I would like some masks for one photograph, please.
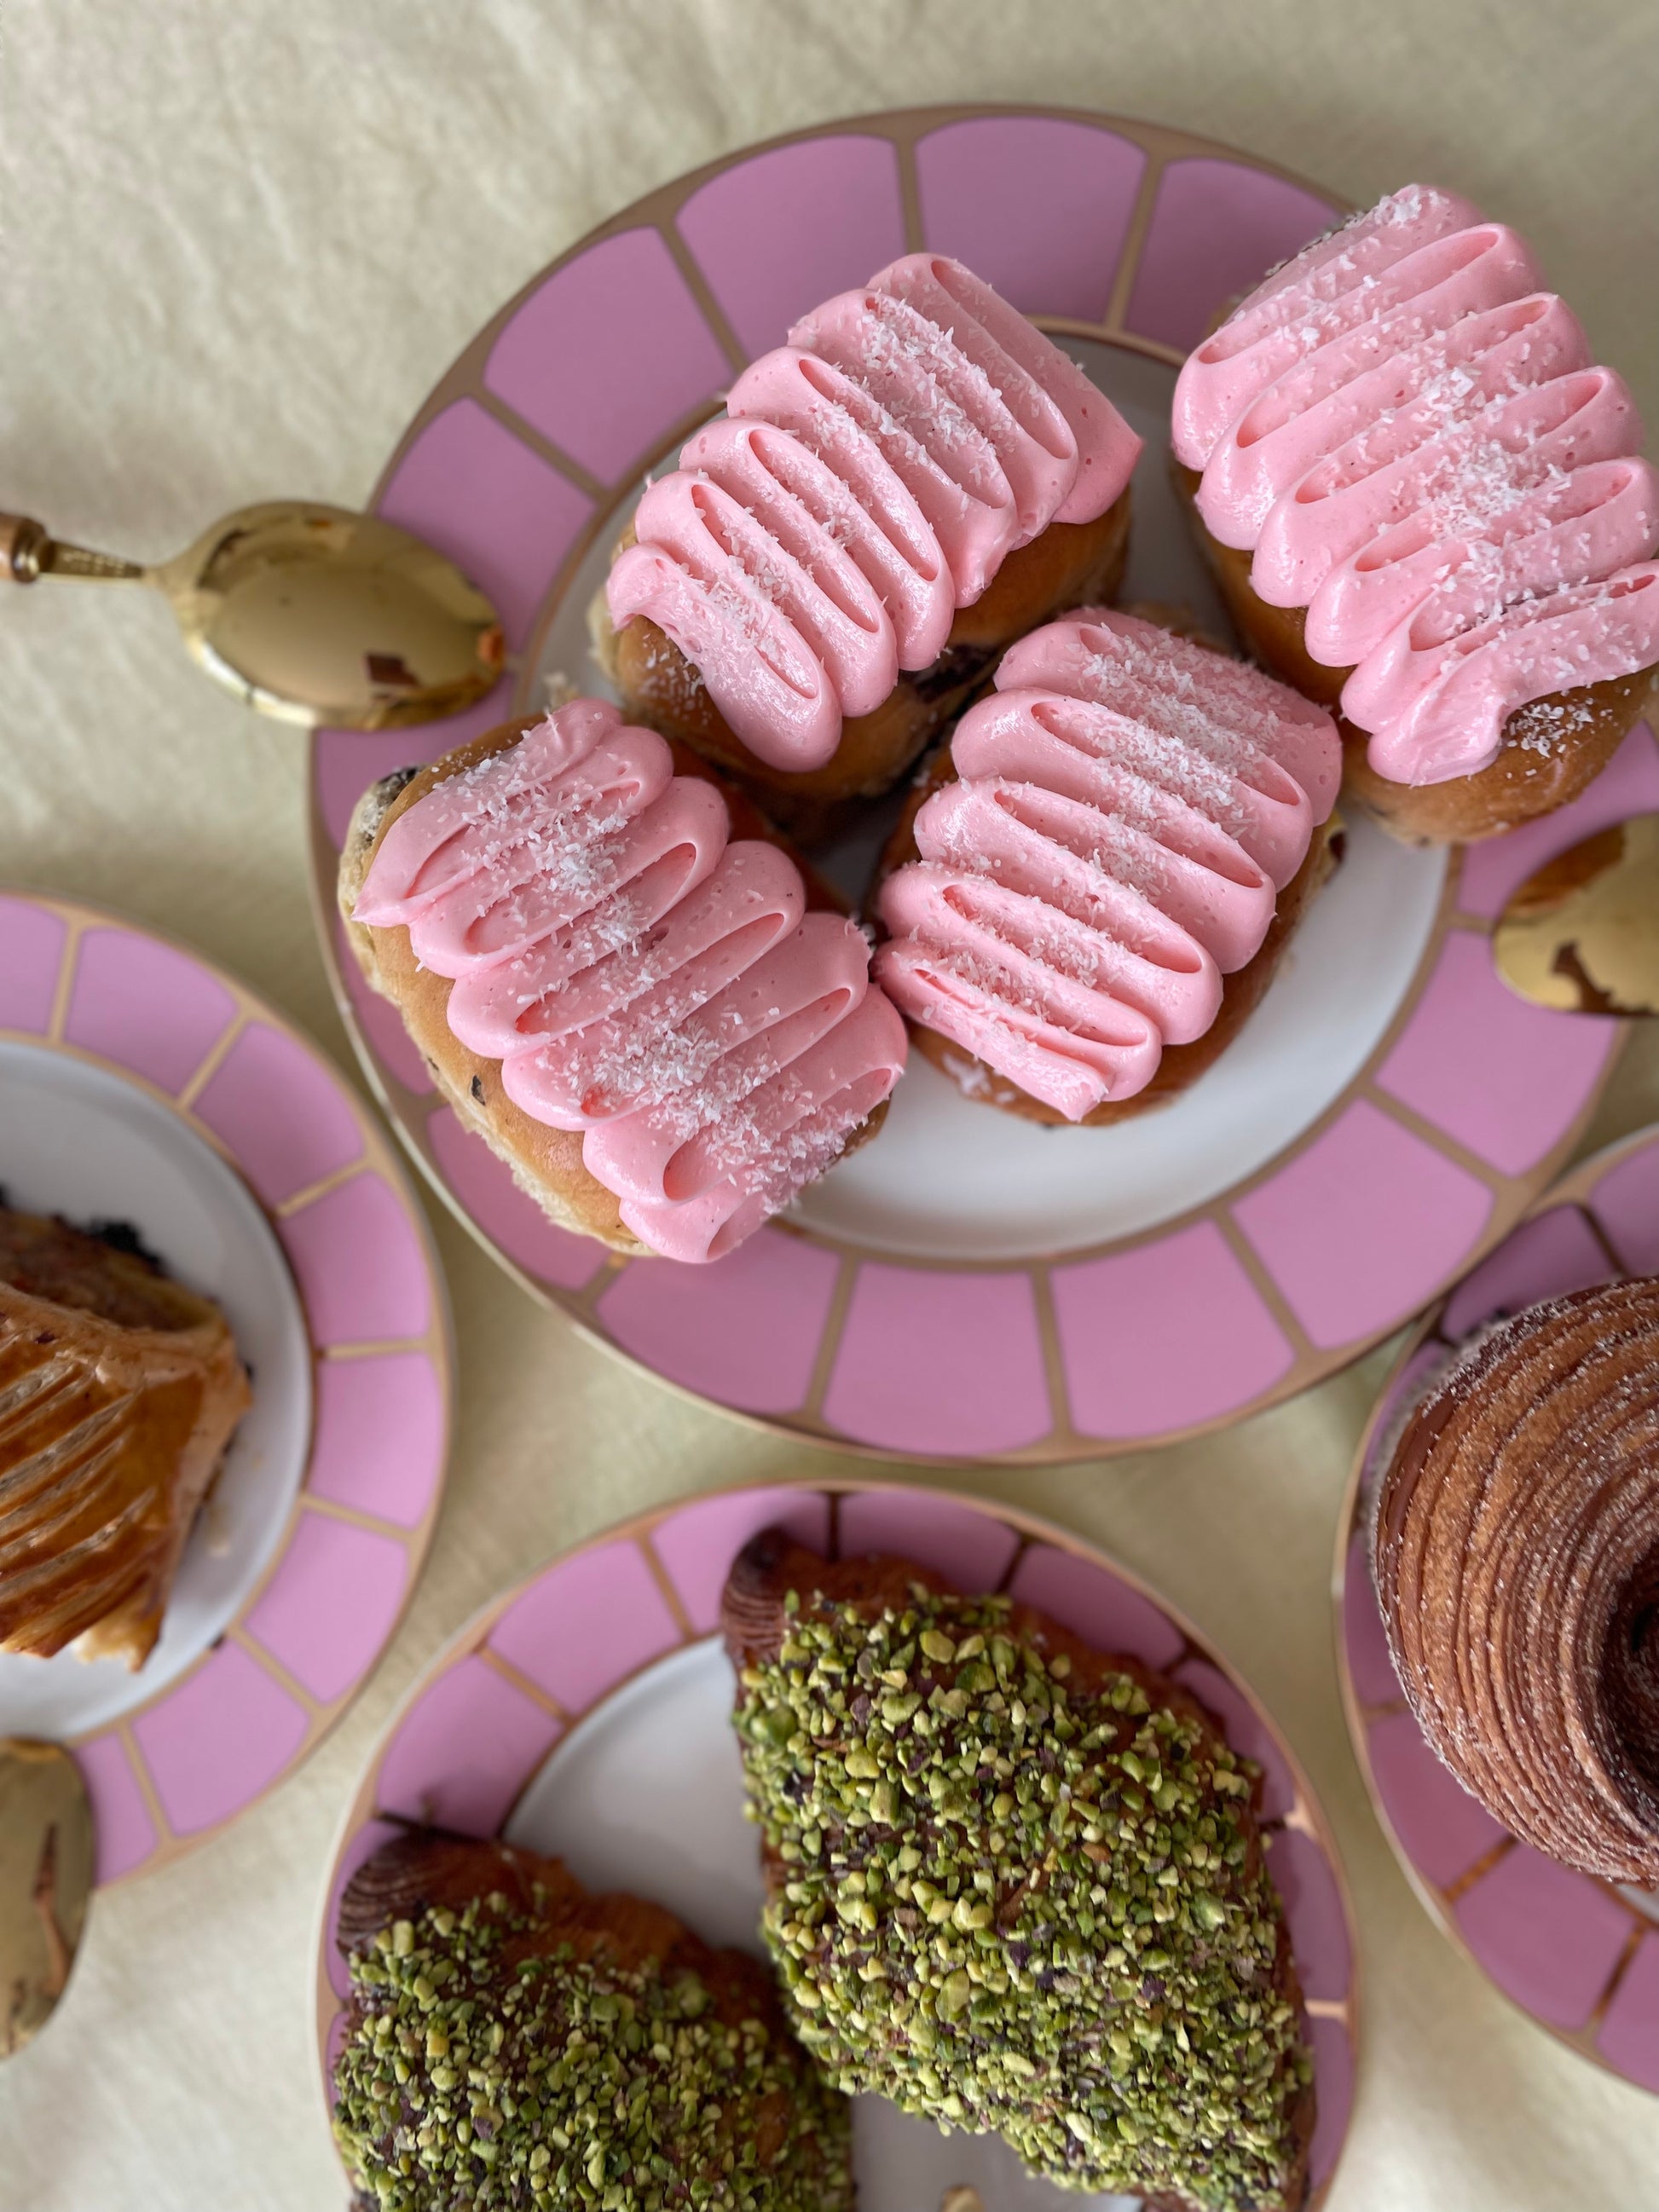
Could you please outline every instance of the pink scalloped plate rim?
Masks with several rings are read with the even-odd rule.
[[[501,605],[517,665],[490,700],[451,723],[376,736],[318,732],[312,752],[313,889],[325,960],[368,1078],[402,1138],[450,1206],[532,1296],[672,1386],[779,1433],[887,1460],[1038,1465],[1107,1458],[1218,1428],[1311,1386],[1400,1327],[1507,1233],[1578,1140],[1619,1051],[1621,1025],[1570,1020],[1512,1000],[1494,978],[1487,944],[1500,880],[1634,803],[1659,805],[1659,745],[1644,728],[1576,807],[1453,863],[1417,978],[1361,1071],[1291,1144],[1227,1191],[1139,1235],[1030,1261],[896,1259],[797,1225],[773,1224],[725,1263],[696,1271],[620,1258],[553,1226],[437,1097],[392,1009],[369,994],[341,936],[333,898],[338,853],[357,796],[388,770],[437,756],[537,698],[538,653],[581,566],[641,478],[708,411],[717,387],[815,301],[908,246],[963,256],[1050,329],[1176,366],[1222,301],[1342,212],[1332,196],[1255,157],[1156,124],[1062,109],[927,107],[848,119],[747,149],[663,187],[609,220],[537,276],[471,342],[421,408],[380,478],[375,505],[469,566]]]
[[[188,947],[114,914],[52,894],[0,890],[0,1038],[70,1054],[106,1070],[170,1109],[242,1176],[274,1231],[296,1283],[312,1357],[313,1418],[301,1486],[271,1559],[216,1642],[157,1695],[71,1742],[94,1808],[100,1886],[150,1872],[219,1832],[290,1774],[349,1706],[396,1631],[419,1577],[437,1517],[448,1456],[453,1360],[447,1295],[423,1211],[375,1115],[343,1075],[274,1007]]]
[[[1054,1524],[991,1500],[877,1482],[811,1480],[715,1490],[650,1510],[556,1558],[486,1607],[427,1668],[383,1735],[341,1826],[319,1904],[315,1961],[319,2079],[325,2097],[346,1982],[334,1935],[340,1896],[353,1871],[404,1822],[429,1821],[477,1836],[500,1832],[556,1743],[630,1684],[648,1693],[653,1668],[715,1633],[720,1589],[732,1558],[754,1534],[776,1524],[831,1558],[882,1549],[917,1559],[966,1591],[1003,1590],[1050,1613],[1101,1649],[1125,1651],[1182,1681],[1216,1714],[1234,1745],[1262,1765],[1269,1858],[1285,1903],[1306,2006],[1321,2108],[1311,2156],[1310,2212],[1325,2202],[1350,2124],[1358,2059],[1359,2005],[1355,1927],[1346,1881],[1327,1820],[1293,1753],[1255,1695],[1188,1620],[1116,1562]]]
[[[1571,2048],[1637,2086],[1659,2094],[1659,1919],[1616,1887],[1552,1863],[1516,1839],[1460,1785],[1430,1749],[1403,1696],[1379,1616],[1364,1536],[1366,1502],[1398,1418],[1452,1348],[1487,1321],[1570,1291],[1659,1269],[1659,1124],[1599,1151],[1559,1180],[1504,1241],[1462,1280],[1414,1333],[1386,1381],[1359,1448],[1340,1520],[1334,1574],[1336,1655],[1350,1735],[1377,1816],[1407,1878],[1435,1923],[1515,2004]]]

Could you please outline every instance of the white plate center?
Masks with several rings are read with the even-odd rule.
[[[224,1632],[260,1578],[279,1540],[303,1476],[312,1429],[311,1357],[299,1294],[274,1232],[247,1185],[179,1115],[132,1083],[70,1055],[17,1042],[0,1042],[0,1181],[12,1206],[85,1224],[96,1220],[130,1223],[175,1278],[221,1306],[252,1378],[253,1399],[181,1560],[159,1643],[137,1674],[118,1661],[0,1655],[0,1733],[66,1740],[108,1725],[174,1681]]]
[[[1389,1030],[1430,945],[1448,863],[1445,853],[1402,847],[1367,822],[1349,820],[1344,861],[1300,927],[1262,1004],[1211,1071],[1170,1105],[1104,1130],[1048,1129],[970,1101],[920,1054],[914,1054],[880,1134],[805,1194],[790,1218],[824,1238],[923,1261],[1011,1261],[1085,1249],[1145,1232],[1234,1188],[1301,1137],[1355,1080]],[[1166,471],[1172,368],[1127,349],[1070,337],[1062,342],[1143,436],[1124,601],[1185,605],[1218,637],[1231,629],[1178,507]],[[553,617],[538,658],[540,674],[561,673],[583,690],[608,690],[589,654],[586,620],[625,515],[619,510],[615,526],[602,530]],[[893,805],[872,808],[873,829],[820,859],[851,897],[861,898]]]

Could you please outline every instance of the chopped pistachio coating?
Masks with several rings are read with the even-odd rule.
[[[848,2109],[841,2097],[757,2018],[729,2027],[714,2016],[707,1985],[693,1972],[665,1978],[653,1960],[628,1970],[605,1957],[579,1962],[566,1947],[502,1972],[500,1951],[527,1923],[499,1893],[458,1914],[440,1909],[394,1924],[350,1960],[358,2021],[337,2064],[335,2132],[362,2197],[391,2212],[465,2212],[477,2208],[586,2208],[607,2212],[851,2212]],[[763,2167],[756,2146],[756,2106],[769,2096],[783,2141]]]
[[[938,2122],[1003,2136],[1031,2168],[1067,2188],[1179,2196],[1205,2208],[1285,2207],[1298,2158],[1288,2111],[1311,2072],[1294,2011],[1277,1987],[1278,1904],[1265,1869],[1249,1870],[1250,1767],[1185,1715],[1154,1706],[1128,1675],[1108,1674],[1097,1693],[1068,1692],[1071,1661],[1013,1639],[1007,1601],[940,1595],[914,1583],[905,1612],[791,1598],[780,1658],[743,1670],[738,1717],[750,1804],[785,1877],[764,1911],[763,1931],[786,1983],[802,2039],[842,2090],[878,2093]]]

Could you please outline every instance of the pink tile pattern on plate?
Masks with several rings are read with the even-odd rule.
[[[173,1833],[186,1838],[227,1820],[278,1780],[303,1743],[309,1729],[306,1712],[246,1650],[228,1642],[221,1644],[201,1667],[132,1723],[132,1731]]]
[[[856,133],[835,133],[770,149],[725,168],[683,203],[676,224],[749,358],[784,343],[790,325],[822,301],[857,288],[904,251],[904,229],[896,150],[890,140]],[[836,210],[833,222],[822,219],[828,206]]]
[[[50,1024],[67,931],[66,923],[44,908],[21,896],[0,896],[0,1028],[44,1036]]]
[[[377,513],[426,540],[455,561],[495,605],[510,646],[526,643],[537,607],[592,510],[591,499],[476,402],[465,398],[444,410],[417,434],[377,502]]]
[[[406,1548],[395,1539],[315,1513],[303,1513],[270,1580],[246,1616],[245,1629],[319,1703],[329,1704],[345,1694],[369,1668],[392,1632],[403,1601],[408,1576]]]
[[[522,1787],[562,1731],[560,1723],[479,1656],[471,1655],[438,1676],[415,1702],[398,1725],[385,1756],[376,1789],[380,1811],[442,1826],[473,1837],[495,1835]]]
[[[1548,1012],[1522,999],[1500,981],[1487,939],[1455,929],[1445,939],[1437,966],[1403,1030],[1376,1074],[1376,1084],[1504,1173],[1516,1176],[1529,1169],[1564,1138],[1595,1090],[1620,1027],[1610,1018]]]
[[[74,1754],[87,1787],[94,1816],[96,1846],[95,1881],[100,1887],[132,1871],[149,1856],[158,1842],[155,1829],[139,1781],[119,1736],[112,1730],[76,1746]]]
[[[1232,1205],[1233,1216],[1259,1254],[1314,1346],[1331,1349],[1394,1326],[1423,1304],[1426,1291],[1472,1249],[1492,1209],[1492,1194],[1486,1186],[1367,1100],[1359,1099],[1278,1172]]]
[[[420,1352],[320,1364],[315,1380],[315,1430],[307,1493],[410,1529],[418,1525],[433,1501],[442,1469],[446,1425],[441,1383],[432,1361]]]
[[[324,1346],[419,1338],[431,1324],[431,1283],[425,1252],[398,1191],[379,1175],[365,1170],[278,1224],[278,1233],[295,1273],[314,1340]]]
[[[1104,1654],[1126,1654],[1156,1669],[1166,1672],[1180,1658],[1185,1640],[1182,1632],[1153,1601],[1089,1559],[1042,1543],[1032,1543],[1022,1555],[1008,1588],[1012,1599],[1043,1612]]]
[[[426,1132],[441,1173],[467,1216],[517,1265],[543,1282],[569,1291],[582,1288],[606,1263],[607,1249],[594,1239],[557,1228],[514,1182],[508,1168],[495,1156],[483,1139],[463,1127],[450,1108],[444,1105],[429,1117]]]
[[[1626,1268],[1634,1273],[1659,1273],[1659,1139],[1612,1167],[1595,1187],[1590,1207],[1609,1243]]]
[[[125,928],[101,927],[87,929],[81,938],[64,1029],[65,1041],[124,1066],[170,1095],[181,1090],[236,1013],[234,996],[196,957],[180,949]]]
[[[404,1832],[393,1823],[372,1820],[347,1839],[337,1867],[324,1919],[325,1965],[331,1989],[343,2002],[349,1991],[348,1965],[337,1942],[337,1925],[343,1894],[356,1872],[384,1845]]]
[[[1344,1631],[1350,1676],[1356,1696],[1362,1704],[1375,1706],[1394,1703],[1403,1695],[1391,1658],[1371,1577],[1368,1538],[1364,1533],[1354,1535],[1348,1552],[1343,1598]]]
[[[1020,1540],[1013,1530],[983,1510],[915,1491],[896,1489],[846,1494],[842,1499],[838,1525],[838,1550],[843,1559],[870,1553],[884,1553],[910,1558],[942,1575],[952,1589],[971,1595],[996,1589],[1011,1566]]]
[[[1644,1937],[1610,2002],[1597,2038],[1597,2046],[1604,2059],[1628,2079],[1650,2090],[1659,2091],[1659,1929]]]
[[[513,684],[506,678],[482,701],[465,712],[437,721],[378,733],[328,729],[318,731],[313,756],[316,790],[326,833],[337,851],[343,847],[352,814],[362,794],[380,779],[409,767],[424,767],[510,716]]]
[[[1354,2058],[1348,2032],[1340,2021],[1327,2016],[1308,2021],[1305,2029],[1313,2053],[1317,2095],[1316,2124],[1310,2146],[1309,2166],[1310,2190],[1316,2193],[1335,2169],[1351,2117],[1354,2090]]]
[[[345,937],[343,927],[336,915],[334,921],[337,963],[359,1024],[380,1069],[416,1096],[423,1096],[435,1090],[434,1080],[405,1028],[398,1009],[370,988]]]
[[[363,1133],[341,1080],[297,1039],[258,1021],[242,1031],[195,1102],[194,1113],[225,1143],[255,1192],[269,1205],[275,1206],[362,1156]]]
[[[658,1374],[723,1404],[761,1414],[794,1411],[806,1396],[841,1264],[835,1255],[774,1228],[761,1231],[724,1261],[692,1267],[656,1259],[636,1262],[623,1270],[599,1299],[599,1315],[615,1340]]]
[[[1507,1833],[1503,1826],[1467,1792],[1426,1743],[1413,1716],[1407,1711],[1381,1719],[1371,1727],[1366,1741],[1376,1789],[1406,1855],[1426,1882],[1439,1889],[1453,1884]]]
[[[1449,1299],[1439,1323],[1440,1334],[1455,1344],[1500,1315],[1512,1315],[1545,1299],[1607,1282],[1612,1272],[1607,1257],[1583,1213],[1575,1205],[1559,1206],[1517,1227],[1490,1256],[1463,1279]]]
[[[1271,1731],[1239,1686],[1207,1660],[1190,1659],[1176,1668],[1174,1678],[1189,1690],[1219,1723],[1225,1739],[1234,1751],[1256,1762],[1263,1771],[1261,1814],[1268,1820],[1282,1820],[1295,1804],[1296,1790],[1291,1771]]]
[[[1314,1838],[1301,1830],[1285,1828],[1267,1838],[1267,1865],[1285,1909],[1304,1996],[1315,2000],[1340,2000],[1346,1996],[1352,1977],[1352,1962],[1346,1915],[1336,1879],[1328,1857]]]
[[[623,1538],[575,1554],[540,1575],[495,1625],[489,1638],[489,1647],[574,1716],[644,1664],[681,1644],[681,1632],[636,1543]]]
[[[1146,163],[1146,154],[1131,142],[1102,127],[1053,117],[994,115],[945,125],[919,142],[915,159],[922,227],[927,249],[958,258],[1024,313],[1098,322],[1104,315]]]
[[[1050,1271],[1052,1291],[1073,1425],[1084,1435],[1110,1438],[1151,1435],[1218,1418],[1270,1387],[1292,1364],[1293,1350],[1218,1225],[1202,1221],[1113,1255]]]
[[[1591,834],[1638,812],[1659,810],[1659,745],[1650,726],[1643,722],[1633,729],[1613,759],[1579,798],[1556,812],[1498,837],[1470,847],[1463,855],[1458,902],[1469,914],[1495,919],[1513,891],[1543,862]]]
[[[824,1493],[802,1486],[780,1485],[693,1500],[650,1532],[653,1550],[678,1595],[694,1632],[711,1634],[718,1626],[721,1592],[732,1560],[751,1538],[769,1526],[781,1526],[808,1548],[827,1555],[830,1539],[830,1503]]]
[[[1518,1843],[1459,1899],[1453,1910],[1460,1929],[1477,1960],[1501,1989],[1539,2020],[1556,2027],[1576,2029],[1585,2023],[1629,1934],[1628,1909],[1591,1879],[1551,1861]]]
[[[1232,295],[1250,289],[1272,269],[1338,220],[1329,204],[1283,179],[1234,162],[1206,157],[1187,157],[1170,161],[1163,173],[1125,320],[1129,329],[1186,353],[1199,343],[1217,309]]]
[[[871,1445],[939,1455],[980,1456],[1036,1442],[1053,1426],[1030,1277],[1024,1273],[981,1274],[930,1271],[866,1262],[856,1279],[824,1403],[824,1418],[849,1437]]]
[[[733,373],[659,230],[643,226],[603,239],[556,270],[519,308],[495,343],[483,375],[486,386],[538,430],[601,481],[613,482],[646,455],[691,409],[728,381]]]

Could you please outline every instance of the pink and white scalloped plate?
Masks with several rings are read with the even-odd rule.
[[[893,1486],[836,1483],[732,1488],[660,1507],[562,1556],[491,1603],[428,1669],[382,1738],[345,1820],[321,1904],[316,1958],[319,2051],[325,2098],[346,1980],[334,1935],[339,1898],[352,1873],[405,1820],[429,1821],[562,1856],[590,1887],[629,1888],[658,1899],[712,1942],[757,1948],[761,1892],[753,1831],[742,1820],[742,1782],[729,1717],[732,1676],[715,1632],[720,1590],[732,1556],[762,1528],[779,1522],[826,1556],[895,1551],[935,1568],[963,1591],[1005,1590],[1051,1614],[1102,1650],[1129,1653],[1187,1685],[1222,1722],[1233,1745],[1263,1765],[1270,1867],[1285,1903],[1305,2000],[1319,2104],[1310,2208],[1324,2203],[1351,2119],[1358,2027],[1354,1937],[1346,1884],[1328,1824],[1292,1753],[1248,1688],[1191,1625],[1124,1569],[1055,1526],[992,1501]],[[915,2212],[954,2183],[970,2182],[1004,2212],[1056,2212],[1062,2204],[1121,2205],[1121,2198],[1075,2199],[1033,2179],[993,2140],[942,2133],[871,2098],[855,2106],[855,2155],[864,2212]]]
[[[67,1741],[88,1782],[96,1820],[100,1885],[161,1866],[226,1826],[294,1770],[343,1711],[386,1646],[414,1589],[437,1517],[448,1445],[452,1365],[447,1297],[421,1206],[376,1116],[341,1074],[269,1004],[189,949],[96,908],[49,895],[10,890],[0,895],[0,1178],[17,1205],[130,1223],[181,1277],[222,1303],[252,1371],[255,1399],[185,1552],[158,1650],[136,1675],[116,1662],[0,1656],[0,1731]]]
[[[467,716],[410,733],[318,732],[313,751],[314,880],[325,954],[369,1078],[404,1139],[448,1202],[532,1294],[669,1382],[787,1434],[890,1457],[1032,1463],[1105,1457],[1221,1425],[1308,1387],[1395,1328],[1510,1230],[1575,1142],[1618,1050],[1619,1027],[1549,1015],[1513,999],[1494,978],[1486,941],[1504,890],[1533,860],[1617,813],[1659,804],[1659,749],[1644,730],[1576,809],[1468,857],[1407,851],[1363,823],[1258,1012],[1212,1073],[1173,1105],[1108,1131],[1043,1130],[969,1103],[918,1055],[881,1133],[731,1259],[707,1270],[622,1260],[551,1226],[438,1098],[393,1010],[368,994],[340,941],[331,887],[350,809],[369,781],[544,701],[551,673],[596,689],[583,618],[645,471],[674,450],[745,361],[781,338],[792,317],[911,246],[958,254],[1067,344],[1146,436],[1127,597],[1188,603],[1224,632],[1226,621],[1176,513],[1163,462],[1174,372],[1218,302],[1329,224],[1338,203],[1267,163],[1164,127],[1083,112],[977,107],[910,110],[821,127],[726,158],[635,203],[550,264],[477,337],[424,404],[381,477],[375,506],[460,560],[502,610],[513,664],[498,692]]]
[[[1510,1836],[1456,1781],[1428,1747],[1407,1705],[1389,1652],[1369,1565],[1366,1504],[1397,1417],[1450,1351],[1486,1322],[1553,1296],[1632,1275],[1659,1273],[1659,1127],[1650,1127],[1592,1156],[1559,1181],[1496,1251],[1464,1278],[1407,1345],[1382,1393],[1358,1452],[1340,1522],[1334,1577],[1338,1667],[1351,1736],[1377,1814],[1409,1881],[1437,1924],[1525,2012],[1571,2047],[1638,2086],[1659,2093],[1659,1912],[1653,1899],[1559,1865]]]

